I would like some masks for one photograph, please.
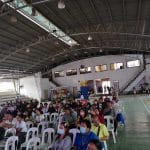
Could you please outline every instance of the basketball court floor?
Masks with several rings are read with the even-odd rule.
[[[125,118],[126,120],[126,124],[125,128],[120,128],[119,126],[117,138],[117,143],[115,144],[114,145],[111,137],[108,143],[108,150],[150,150],[150,97],[149,95],[145,96],[135,95],[137,96],[126,96],[120,97],[121,102],[122,101],[124,109]]]

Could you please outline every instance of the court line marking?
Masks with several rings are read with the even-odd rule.
[[[146,105],[143,101],[144,100],[140,100],[143,104],[148,113],[150,113],[150,111]]]

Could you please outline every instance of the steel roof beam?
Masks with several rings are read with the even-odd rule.
[[[116,32],[117,30],[115,26],[115,23],[114,22],[111,8],[110,4],[108,0],[104,0],[105,2],[106,7],[108,11],[108,14],[110,18],[112,25],[113,26],[114,24],[115,30]]]
[[[96,32],[91,32],[91,34],[110,34],[114,35],[112,34],[117,35],[123,35],[132,36],[136,36],[144,38],[150,38],[150,35],[144,34],[143,35],[139,33],[131,33],[117,32],[108,32],[94,31]],[[74,36],[78,36],[83,35],[87,35],[90,33],[84,32],[80,33],[74,33],[69,35]]]
[[[25,46],[23,42],[23,46],[19,48],[12,47],[14,49],[15,48],[15,50],[12,51],[14,52],[12,52],[8,55],[2,59],[1,58],[0,63],[11,57],[11,56],[16,54],[16,53],[21,51],[27,48],[32,46],[37,45],[43,42],[48,41],[52,38],[48,36],[46,37],[47,36],[43,36],[38,39],[35,39],[35,42],[32,42],[34,40],[30,41],[30,43],[27,45],[26,43]]]
[[[83,17],[84,16],[88,29],[89,35],[91,33],[89,29],[89,26],[91,23],[87,16],[84,12],[77,0],[75,1],[79,9],[82,13]],[[99,44],[94,38],[92,40],[94,41],[96,45],[100,45]]]

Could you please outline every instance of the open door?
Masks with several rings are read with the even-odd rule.
[[[111,84],[109,78],[105,78],[103,79],[102,80],[102,84],[103,90],[103,94],[109,94],[109,90],[108,89],[110,88]]]
[[[48,99],[48,90],[46,88],[44,91],[44,99]]]

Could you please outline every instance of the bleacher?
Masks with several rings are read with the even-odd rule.
[[[17,99],[17,96],[15,92],[1,92],[0,95],[0,104],[3,104],[7,102],[14,101]],[[20,94],[19,99],[23,101],[28,101],[32,99],[28,97],[23,95],[21,95]]]

